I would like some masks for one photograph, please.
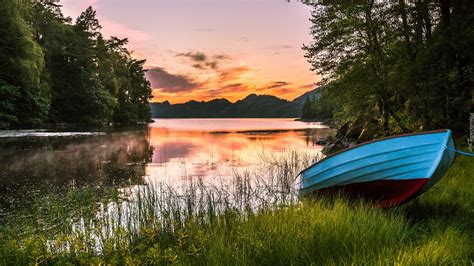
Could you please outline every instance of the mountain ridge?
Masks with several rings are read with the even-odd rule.
[[[254,93],[248,95],[244,98],[233,103],[224,98],[219,98],[208,101],[198,101],[192,100],[185,103],[172,104],[168,101],[150,104],[153,118],[295,118],[301,116],[301,110],[307,98],[316,96],[319,88],[315,88],[294,99],[292,102],[272,95],[258,95]]]

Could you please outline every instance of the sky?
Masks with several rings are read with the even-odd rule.
[[[233,102],[253,93],[273,95],[290,100],[314,88],[319,77],[310,70],[310,66],[304,57],[304,51],[300,48],[311,41],[309,31],[311,24],[309,19],[312,8],[296,1],[274,0],[61,0],[64,14],[75,18],[90,5],[94,8],[103,28],[102,32],[106,37],[113,36],[130,39],[128,47],[135,59],[146,59],[147,79],[152,83],[154,102],[184,103],[191,100],[206,101],[218,98],[225,98]]]

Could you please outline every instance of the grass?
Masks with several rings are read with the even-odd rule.
[[[223,188],[204,184],[199,180],[178,191],[161,184],[137,187],[126,192],[113,189],[86,188],[72,190],[66,195],[50,194],[40,198],[26,209],[7,214],[0,226],[0,264],[203,264],[236,265],[326,264],[330,265],[353,264],[399,264],[404,265],[449,264],[470,265],[474,264],[474,162],[473,158],[459,157],[446,176],[435,186],[416,200],[397,208],[377,209],[364,202],[349,202],[341,197],[297,201],[292,191],[291,177],[309,161],[294,154],[286,158],[275,158],[266,163],[269,179],[260,179],[250,172],[238,173],[230,186]]]

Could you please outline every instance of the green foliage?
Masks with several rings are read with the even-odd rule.
[[[457,134],[467,134],[468,119],[472,104],[474,57],[469,48],[474,44],[472,25],[474,21],[474,5],[472,1],[421,1],[409,2],[401,0],[396,2],[366,1],[355,4],[342,4],[335,1],[315,4],[311,20],[313,24],[311,31],[315,41],[304,47],[308,60],[316,71],[324,77],[323,83],[329,92],[319,100],[324,104],[332,103],[335,107],[333,114],[335,119],[341,121],[377,121],[386,134],[451,127]],[[322,110],[314,110],[312,116],[316,116]]]
[[[0,9],[0,47],[0,79],[6,98],[2,99],[3,104],[0,123],[1,127],[18,126],[36,126],[46,119],[49,106],[49,101],[48,86],[44,80],[44,61],[42,49],[32,38],[32,29],[27,20],[31,17],[31,5],[17,0],[3,0]]]
[[[305,101],[302,110],[302,118],[304,119],[311,118],[309,117],[313,114],[312,109],[311,103],[314,101],[312,101],[309,96]]]
[[[128,201],[121,201],[118,191],[93,188],[75,189],[66,194],[52,193],[38,199],[31,207],[7,215],[0,227],[0,264],[7,264],[145,264],[267,265],[332,264],[336,265],[357,264],[379,265],[383,264],[418,265],[447,264],[470,264],[474,259],[473,247],[474,243],[474,184],[470,175],[474,170],[474,163],[470,158],[460,157],[441,181],[418,199],[401,207],[390,209],[377,209],[363,202],[350,202],[340,196],[333,199],[324,198],[281,205],[272,204],[255,211],[249,208],[238,210],[229,203],[221,205],[219,201],[224,200],[212,191],[198,186],[191,187],[184,196],[156,187],[145,188]],[[212,197],[208,204],[193,205],[206,197]]]
[[[0,9],[0,22],[3,26],[0,30],[0,79],[2,83],[2,104],[0,108],[0,127],[35,127],[47,122],[92,125],[101,125],[111,122],[126,124],[133,124],[139,121],[148,121],[150,117],[148,103],[151,93],[150,85],[144,77],[144,61],[133,60],[125,47],[127,42],[113,37],[109,40],[104,40],[100,32],[101,27],[92,8],[88,8],[79,16],[73,25],[71,18],[65,18],[61,12],[59,1],[53,0],[42,0],[31,3],[17,0],[5,0]],[[14,87],[18,92],[12,92]]]
[[[138,121],[148,122],[151,118],[151,113],[148,106],[148,101],[151,96],[150,83],[144,78],[145,74],[144,65],[145,61],[133,59],[125,47],[128,42],[128,39],[120,39],[113,37],[109,40],[98,39],[99,51],[103,51],[103,53],[99,53],[101,57],[99,62],[100,74],[100,78],[107,90],[117,101],[114,111],[113,120],[118,123],[126,125],[135,123]]]
[[[307,98],[303,107],[302,112],[302,118],[312,120],[327,121],[335,118],[334,112],[338,111],[339,106],[336,102],[332,101],[332,97],[329,96],[330,93],[334,93],[336,91],[333,89],[328,89],[332,84],[319,89],[319,94],[314,98]]]
[[[7,84],[0,79],[0,128],[6,128],[17,123],[18,119],[15,113],[15,104],[19,99],[19,88]]]

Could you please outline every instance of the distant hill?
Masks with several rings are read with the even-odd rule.
[[[299,105],[303,106],[307,98],[315,99],[319,99],[319,94],[320,96],[319,89],[320,88],[316,88],[312,90],[307,92],[300,96],[294,99],[292,102]]]
[[[225,99],[216,99],[205,102],[191,101],[180,104],[171,104],[167,101],[160,103],[150,103],[153,118],[292,118],[301,116],[301,110],[306,98],[317,96],[317,88],[298,97],[292,101],[288,101],[275,96],[250,94],[245,98],[234,103],[232,103]]]

